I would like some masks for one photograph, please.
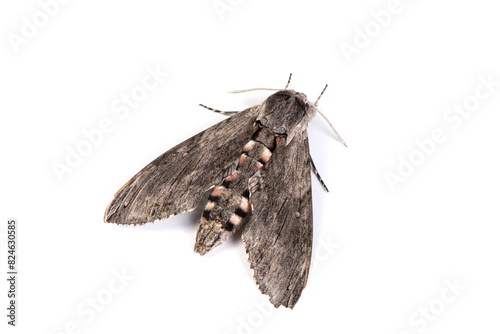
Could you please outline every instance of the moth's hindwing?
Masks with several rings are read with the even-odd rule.
[[[310,163],[307,130],[295,136],[288,145],[281,141],[268,164],[262,170],[262,185],[249,197],[252,205],[252,214],[248,223],[244,226],[242,235],[245,245],[250,265],[254,272],[254,276],[261,291],[270,296],[271,303],[276,307],[280,305],[291,308],[296,304],[306,283],[310,264],[312,244],[312,207]]]
[[[173,215],[189,211],[195,208],[206,190],[221,182],[228,167],[236,161],[240,155],[242,148],[252,135],[255,121],[259,106],[255,106],[239,113],[217,124],[181,143],[160,156],[149,164],[124,185],[116,194],[114,198],[107,208],[104,217],[105,222],[121,224],[141,224],[167,218]]]

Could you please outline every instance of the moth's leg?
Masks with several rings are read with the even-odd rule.
[[[324,93],[326,89],[328,86],[328,85],[327,83],[316,100],[314,104],[314,105],[316,108],[320,99]]]
[[[230,115],[234,115],[238,113],[238,111],[223,111],[206,106],[202,104],[198,104],[201,106],[207,109],[220,114],[229,116]]]
[[[287,83],[284,89],[286,90],[288,87],[290,83],[292,75],[292,73],[290,73]]]
[[[311,165],[312,171],[325,190],[325,191],[329,192],[329,191],[326,185],[319,174],[314,164],[312,157],[309,154],[310,159],[310,163]]]

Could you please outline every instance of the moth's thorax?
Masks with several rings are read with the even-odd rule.
[[[310,122],[316,113],[316,109],[313,104],[308,101],[306,95],[292,90],[281,90],[270,96],[263,102],[261,110],[256,120],[260,126],[271,129],[275,134],[286,137],[287,145],[296,135],[305,131],[309,122]]]

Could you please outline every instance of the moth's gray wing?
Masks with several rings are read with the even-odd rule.
[[[261,170],[262,176],[260,189],[251,194],[252,214],[242,233],[250,265],[254,272],[254,276],[261,291],[265,294],[270,296],[271,303],[276,307],[280,305],[291,308],[296,304],[306,283],[310,264],[312,244],[312,206],[309,152],[307,131],[297,136],[285,147],[283,139],[273,153],[270,162]]]
[[[189,211],[195,208],[206,190],[222,181],[225,173],[237,161],[243,147],[250,139],[255,129],[254,124],[259,106],[255,106],[239,113],[213,126],[181,143],[160,156],[149,164],[124,185],[116,194],[114,198],[107,208],[104,217],[105,222],[121,224],[141,224],[167,218],[170,216]]]

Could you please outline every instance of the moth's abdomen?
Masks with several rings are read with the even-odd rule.
[[[232,189],[228,189],[222,186],[219,186],[214,188],[209,197],[208,202],[201,216],[207,220],[220,218],[220,221],[224,228],[230,232],[240,225],[241,221],[245,218],[250,211],[250,207],[248,195],[239,195]]]
[[[244,145],[238,164],[237,171],[244,173],[250,178],[254,174],[261,169],[264,165],[268,163],[278,143],[280,138],[275,136],[273,132],[267,129],[259,127],[253,135],[251,140]]]
[[[256,173],[266,164],[268,163],[279,140],[270,130],[259,127],[253,135],[251,140],[244,146],[235,171],[222,182],[222,184],[213,188],[209,196],[208,201],[205,207],[200,221],[196,240],[195,251],[203,255],[215,247],[221,244],[239,229],[241,228],[245,218],[251,213],[251,208],[249,200],[250,192],[249,183],[249,179]]]
[[[214,187],[209,196],[208,201],[205,207],[200,221],[196,239],[195,251],[202,255],[221,244],[225,241],[240,228],[245,217],[250,213],[249,192],[244,190],[248,188],[248,180],[245,180],[241,172],[235,171],[233,174],[225,179],[222,185]]]

